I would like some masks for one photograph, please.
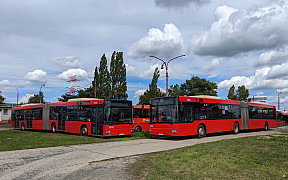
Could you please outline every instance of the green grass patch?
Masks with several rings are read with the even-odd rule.
[[[130,165],[129,170],[136,177],[143,177],[143,179],[215,179],[279,179],[288,178],[288,135],[284,136],[262,136],[242,138],[201,144],[176,150],[161,153],[145,155],[138,161]]]
[[[16,150],[29,149],[49,147],[74,145],[81,144],[99,143],[103,142],[120,141],[138,139],[143,139],[151,136],[147,132],[136,132],[133,136],[119,137],[105,138],[86,136],[82,136],[73,134],[59,133],[55,133],[40,131],[42,132],[31,131],[9,130],[2,130],[0,133],[0,151],[7,151]]]

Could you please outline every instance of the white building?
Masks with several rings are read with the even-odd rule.
[[[267,96],[262,96],[256,95],[248,98],[251,98],[251,102],[262,103],[267,104]]]
[[[0,121],[8,121],[11,116],[12,109],[12,105],[10,104],[0,104]]]

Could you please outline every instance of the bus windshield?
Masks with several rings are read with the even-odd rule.
[[[177,101],[175,97],[166,97],[162,98],[157,98],[151,99],[151,104],[152,112],[151,121],[154,122],[173,123],[178,122],[177,107]]]
[[[110,101],[107,103],[106,112],[106,123],[109,124],[118,124],[131,123],[132,121],[132,102]]]

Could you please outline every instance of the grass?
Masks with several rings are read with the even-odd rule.
[[[230,140],[225,140],[197,145],[163,153],[145,155],[139,160],[133,164],[130,165],[129,170],[136,177],[141,177],[148,180],[161,179],[222,179],[279,179],[288,178],[288,135],[284,136],[262,136],[242,138]]]
[[[103,142],[120,141],[126,140],[141,139],[145,138],[150,137],[148,132],[135,132],[134,136],[120,137],[108,138],[104,138],[85,136],[76,135],[61,133],[42,132],[31,131],[9,130],[2,130],[0,133],[0,151],[7,151],[27,149],[42,148],[47,147],[64,146],[82,144],[99,143]]]

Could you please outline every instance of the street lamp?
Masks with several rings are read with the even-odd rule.
[[[180,57],[184,56],[186,55],[182,55],[175,57],[171,59],[166,62],[163,60],[155,56],[149,56],[155,58],[163,62],[162,66],[161,64],[161,69],[164,69],[164,65],[165,65],[166,71],[166,98],[168,95],[168,65],[170,61],[171,63],[171,61]]]
[[[43,85],[44,87],[45,85],[46,84],[41,84],[39,94],[40,104],[41,102],[41,98],[43,94],[41,90]]]
[[[19,91],[17,87],[17,107],[18,105],[19,95]]]
[[[283,93],[279,91],[276,91],[277,94],[278,92],[278,110],[280,110],[280,99],[279,95]]]

